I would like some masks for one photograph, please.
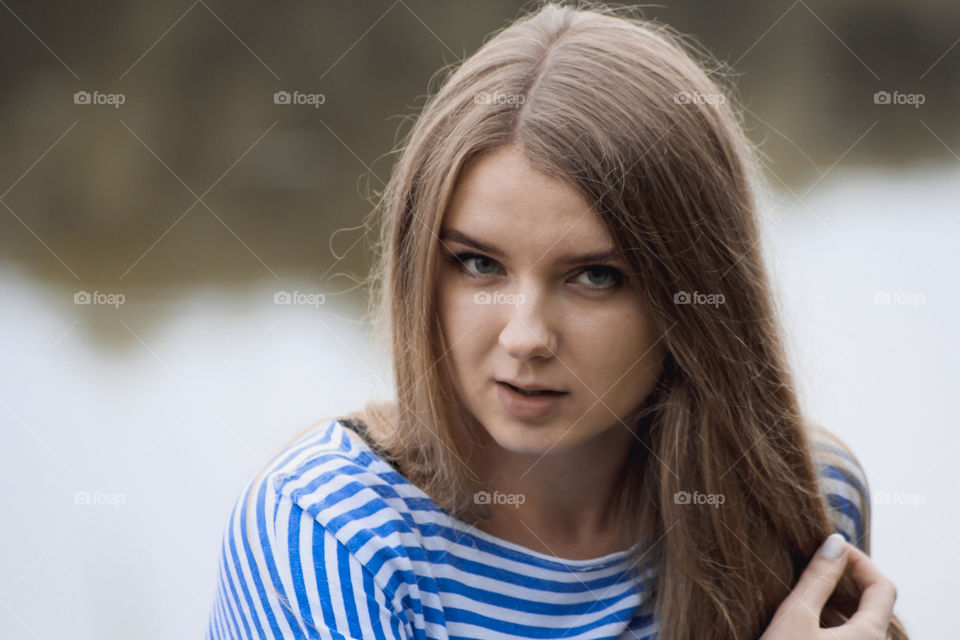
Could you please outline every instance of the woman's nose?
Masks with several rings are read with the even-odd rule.
[[[499,336],[499,342],[511,357],[522,360],[553,357],[556,353],[558,338],[553,324],[554,318],[550,318],[545,299],[542,295],[519,294],[515,302],[504,309],[506,323]]]

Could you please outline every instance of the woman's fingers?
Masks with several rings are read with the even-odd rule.
[[[835,532],[827,538],[807,565],[797,584],[784,602],[791,601],[790,606],[805,610],[806,614],[811,615],[818,620],[821,612],[844,572],[852,546],[848,545],[841,534]]]
[[[880,571],[876,564],[864,552],[849,544],[849,570],[862,592],[858,609],[846,624],[869,631],[877,638],[884,638],[892,615],[894,603],[897,596],[895,585],[885,576]]]
[[[761,640],[787,640],[820,638],[834,640],[885,639],[897,593],[894,585],[868,556],[853,545],[847,543],[841,534],[835,533],[828,537],[811,559],[794,588],[777,609]],[[823,608],[846,570],[851,574],[861,591],[861,596],[856,613],[841,625],[827,629],[820,629],[820,619]]]

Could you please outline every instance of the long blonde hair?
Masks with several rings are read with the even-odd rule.
[[[445,70],[441,87],[429,97],[418,119],[396,150],[399,155],[379,203],[379,263],[372,273],[372,320],[393,349],[396,402],[371,403],[357,413],[411,479],[449,513],[468,521],[477,517],[471,499],[479,479],[465,462],[477,432],[454,390],[438,320],[435,291],[439,229],[461,167],[476,154],[508,144],[518,145],[533,166],[576,187],[591,203],[637,275],[636,284],[667,346],[662,376],[642,410],[630,418],[638,436],[621,486],[620,504],[638,540],[654,542],[658,581],[656,606],[662,636],[671,640],[758,638],[818,546],[833,529],[820,491],[759,241],[756,198],[761,180],[757,153],[745,137],[732,90],[724,85],[722,67],[666,26],[617,9],[582,2],[575,6],[545,3],[494,35],[470,58]],[[845,576],[825,609],[823,624],[837,625],[855,612],[860,594],[851,577]],[[673,500],[678,491],[724,495],[724,508],[690,508]],[[682,293],[723,295],[723,304],[676,304]],[[895,616],[888,631],[895,640],[908,638]]]

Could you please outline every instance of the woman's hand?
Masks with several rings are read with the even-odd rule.
[[[760,640],[884,640],[896,597],[896,588],[871,559],[856,547],[846,542],[839,533],[834,533],[826,539],[801,576],[796,586],[777,609]],[[821,611],[848,566],[862,593],[859,608],[849,620],[837,627],[821,628],[819,622]]]

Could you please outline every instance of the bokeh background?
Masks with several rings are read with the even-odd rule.
[[[58,3],[0,0],[0,478],[3,488],[0,546],[0,638],[189,638],[203,636],[213,595],[220,539],[233,501],[245,482],[273,452],[314,421],[391,395],[389,360],[370,338],[362,283],[373,259],[369,212],[391,169],[391,154],[445,66],[463,58],[532,4],[505,0],[231,3],[220,0]],[[849,443],[867,470],[873,494],[873,556],[900,589],[897,610],[915,638],[949,638],[960,574],[956,396],[960,351],[957,277],[960,273],[960,5],[932,0],[871,2],[701,0],[647,5],[642,15],[671,24],[732,68],[749,134],[764,154],[770,189],[763,212],[768,259],[779,289],[806,410]]]

